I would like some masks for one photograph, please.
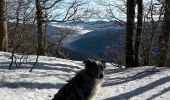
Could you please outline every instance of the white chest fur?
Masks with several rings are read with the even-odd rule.
[[[101,85],[102,80],[100,79],[96,79],[95,81],[95,85],[91,92],[91,94],[88,100],[95,100],[95,97]]]

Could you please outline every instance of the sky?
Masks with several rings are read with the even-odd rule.
[[[82,2],[86,2],[86,4],[84,4],[79,8],[78,13],[81,14],[82,14],[83,10],[82,9],[86,10],[87,8],[93,10],[94,14],[91,18],[87,19],[90,20],[109,20],[107,19],[111,20],[115,20],[114,19],[113,17],[114,17],[118,18],[122,20],[126,20],[126,14],[125,14],[126,12],[125,5],[126,7],[125,0],[106,0],[108,1],[104,0],[79,0]],[[152,0],[144,0],[144,9],[148,9],[148,6],[145,6]],[[57,9],[55,13],[58,12],[62,12],[64,8],[60,9]],[[118,4],[120,8],[121,6],[123,9],[124,10],[117,9],[119,8],[114,6],[117,6]],[[66,2],[70,2],[75,0],[66,0]],[[99,17],[100,15],[100,19]]]

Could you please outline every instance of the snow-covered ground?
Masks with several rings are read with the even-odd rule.
[[[29,72],[31,66],[35,60],[36,56],[29,56],[28,62],[22,65],[21,68],[17,68],[13,67],[13,70],[7,70],[10,62],[10,53],[0,52],[0,100],[50,100],[53,96],[58,90],[60,88],[66,83],[66,81],[74,76],[76,72],[83,68],[83,65],[81,61],[75,61],[69,60],[50,57],[42,56],[39,58],[39,62],[33,71]],[[154,68],[149,66],[131,69],[115,67],[107,63],[107,68],[105,72],[105,77],[101,87],[97,95],[95,100],[169,100],[170,96],[170,68],[160,68],[154,73],[150,71]]]

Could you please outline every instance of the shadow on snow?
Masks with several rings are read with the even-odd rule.
[[[46,63],[38,62],[33,70],[35,69],[44,70],[59,70],[65,72],[77,72],[73,69],[80,69],[80,67],[72,65],[65,64],[61,64],[55,63],[54,64]],[[31,69],[31,68],[34,63],[32,62],[31,62],[27,63],[27,64],[23,66],[22,64],[21,67],[19,67],[13,66],[12,69],[12,70],[19,69]],[[0,62],[0,69],[8,69],[9,67],[10,62]],[[14,65],[16,64],[12,64]]]
[[[33,89],[57,89],[61,88],[64,84],[59,83],[55,84],[47,83],[40,83],[26,82],[2,82],[4,83],[0,83],[0,88],[6,88],[4,87],[14,89],[20,88]]]
[[[141,94],[155,88],[156,87],[157,87],[166,83],[170,82],[170,76],[166,76],[168,77],[164,77],[149,84],[145,86],[143,86],[133,90],[134,91],[131,91],[121,94],[117,96],[112,97],[104,99],[105,100],[127,100],[133,97]],[[170,87],[167,88],[163,90],[159,93],[154,95],[147,99],[148,100],[154,99],[155,98],[165,93],[170,91]]]
[[[106,79],[107,81],[103,83],[103,85],[101,86],[105,87],[114,85],[118,85],[126,83],[132,81],[139,79],[145,78],[146,77],[150,75],[153,75],[154,73],[155,72],[151,73],[153,72],[147,72],[149,71],[145,70],[141,72],[140,72],[135,75],[128,77],[119,77]],[[123,71],[128,70],[126,69],[128,68],[121,70]]]

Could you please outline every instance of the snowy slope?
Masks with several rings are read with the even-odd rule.
[[[36,56],[29,56],[28,63],[25,63],[21,68],[17,68],[13,67],[13,70],[7,70],[10,60],[10,53],[0,52],[0,100],[50,100],[53,96],[58,90],[60,88],[65,84],[67,80],[74,76],[77,71],[83,68],[83,65],[81,61],[75,61],[69,60],[50,57],[42,56],[40,57],[39,62],[34,70],[30,74],[29,70],[31,66],[35,60]],[[134,69],[120,68],[115,67],[107,63],[107,69],[105,73],[105,78],[101,88],[98,92],[97,96],[95,100],[169,100],[170,96],[170,69],[166,68],[159,68],[156,73],[148,72],[153,68],[148,66]]]

